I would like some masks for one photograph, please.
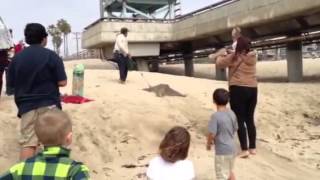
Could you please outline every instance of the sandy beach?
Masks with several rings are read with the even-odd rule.
[[[156,155],[158,146],[166,131],[176,125],[184,126],[188,128],[192,136],[189,158],[194,162],[197,180],[206,180],[215,179],[214,168],[214,152],[209,152],[205,149],[207,126],[210,115],[214,112],[211,95],[214,89],[222,87],[227,88],[227,82],[156,73],[138,72],[134,71],[129,73],[128,81],[125,85],[118,83],[118,72],[111,64],[97,60],[67,61],[65,65],[68,72],[69,86],[60,90],[62,94],[71,94],[72,76],[72,69],[75,63],[86,63],[84,96],[95,101],[80,105],[64,104],[63,108],[71,116],[74,126],[74,137],[72,157],[88,165],[93,180],[127,180],[144,179],[143,174],[150,159]],[[259,85],[259,100],[256,113],[256,121],[258,137],[258,155],[245,159],[236,159],[235,173],[238,180],[299,180],[306,179],[315,180],[320,178],[320,77],[320,59],[316,60],[305,60],[304,67],[307,82],[301,83],[285,83],[286,67],[285,61],[271,62],[258,62],[258,75],[262,82]],[[0,102],[0,125],[1,129],[0,134],[0,174],[17,162],[19,149],[18,142],[19,119],[15,116],[17,111],[12,97],[2,96]],[[158,97],[153,93],[141,90],[148,87],[148,83],[152,86],[160,84],[167,84],[173,89],[187,96],[185,97]],[[214,74],[214,65],[195,65],[196,73],[198,77],[210,76]],[[180,65],[167,65],[161,67],[161,72],[169,72],[175,74],[183,72]],[[133,165],[134,168],[126,168],[125,165]]]

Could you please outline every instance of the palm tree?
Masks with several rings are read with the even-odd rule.
[[[61,29],[58,29],[55,25],[51,25],[49,26],[48,27],[48,32],[52,38],[53,48],[54,46],[54,50],[59,56],[60,54],[60,49],[62,42],[61,34],[62,34],[60,30]]]
[[[57,26],[58,28],[62,33],[64,37],[63,41],[64,43],[64,55],[67,56],[68,56],[68,34],[71,33],[71,27],[69,23],[65,20],[63,19],[59,19],[61,20],[58,20]]]
[[[59,56],[60,54],[60,48],[62,44],[62,41],[61,34],[53,37],[52,36],[52,40],[55,44],[56,48],[56,52]]]

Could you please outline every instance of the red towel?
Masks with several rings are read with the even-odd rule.
[[[75,96],[63,95],[65,96],[61,96],[61,101],[65,103],[77,104],[81,104],[93,101],[94,100],[89,99],[79,96]]]

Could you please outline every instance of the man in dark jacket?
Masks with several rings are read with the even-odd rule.
[[[57,108],[61,110],[60,94],[59,87],[67,85],[67,78],[62,59],[54,52],[45,48],[47,41],[47,37],[48,35],[45,28],[40,24],[36,23],[26,24],[25,33],[24,31],[26,41],[30,46],[26,48],[21,52],[15,55],[9,67],[8,86],[14,88],[15,102],[18,108],[18,115],[21,119],[21,135],[19,141],[22,147],[21,149],[20,158],[22,160],[26,159],[35,155],[39,142],[35,135],[34,126],[35,121],[45,113],[53,110]]]

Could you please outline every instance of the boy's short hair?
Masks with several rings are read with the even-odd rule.
[[[160,153],[160,155],[165,161],[173,163],[179,160],[183,160],[187,158],[190,144],[190,135],[187,129],[177,126],[169,130],[162,141],[159,147]]]
[[[38,119],[35,123],[35,131],[36,135],[41,143],[45,146],[62,146],[68,133],[72,132],[72,124],[70,119],[68,115],[64,112],[58,109],[53,109],[46,112],[38,118]]]
[[[213,94],[213,100],[215,104],[220,105],[227,105],[229,101],[229,92],[226,90],[222,88],[218,88],[220,89],[216,89]]]
[[[44,26],[38,23],[30,23],[26,25],[24,32],[26,43],[30,45],[39,44],[43,41],[43,39],[47,37],[48,35]]]

